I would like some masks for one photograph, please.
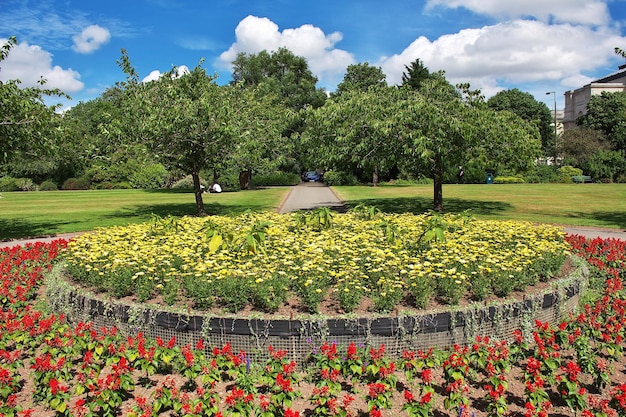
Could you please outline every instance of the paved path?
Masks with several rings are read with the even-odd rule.
[[[322,183],[310,182],[306,182],[293,187],[285,200],[279,209],[279,213],[287,213],[300,210],[308,210],[320,207],[329,207],[337,209],[342,209],[344,204],[329,187]]]
[[[279,208],[279,213],[286,213],[301,210],[313,209],[319,207],[330,207],[339,210],[344,209],[344,204],[328,186],[320,183],[301,183],[300,185],[294,186]],[[620,230],[601,228],[564,226],[564,230],[568,233],[582,235],[589,238],[600,237],[604,239],[611,238],[626,240],[626,231]],[[24,246],[29,243],[39,242],[48,242],[60,238],[69,239],[83,233],[68,233],[55,236],[44,237],[32,239],[21,239],[4,242],[0,242],[0,248],[11,247],[18,245]]]

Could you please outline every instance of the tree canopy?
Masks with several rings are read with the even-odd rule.
[[[336,96],[348,91],[356,90],[364,92],[368,90],[371,87],[387,87],[386,76],[380,67],[373,67],[366,62],[357,64],[349,65],[342,81],[338,84],[335,92],[330,95],[332,96]]]
[[[32,87],[22,88],[20,80],[11,80],[4,82],[0,81],[0,162],[7,162],[21,153],[35,155],[49,153],[56,143],[55,136],[58,132],[60,116],[57,112],[59,105],[49,106],[45,104],[45,97],[66,96],[58,89],[48,89],[44,88],[46,80],[41,79],[38,87]],[[16,45],[17,41],[15,37],[11,37],[5,44],[0,47],[0,64],[9,54],[12,47]]]
[[[485,168],[498,169],[505,166],[515,170],[528,169],[539,154],[540,148],[539,132],[537,128],[510,112],[501,112],[479,106],[474,106],[462,100],[445,79],[432,78],[420,86],[422,92],[391,87],[384,89],[370,89],[365,92],[356,90],[327,101],[324,106],[309,112],[307,122],[309,128],[305,134],[305,140],[316,149],[320,164],[334,168],[352,164],[368,165],[375,174],[382,166],[387,168],[395,164],[426,164],[434,181],[433,209],[443,211],[443,199],[442,186],[446,169],[459,164],[472,163],[479,164]]]
[[[378,176],[381,171],[389,170],[397,160],[400,142],[400,132],[394,116],[399,110],[400,101],[398,97],[399,91],[394,87],[375,85],[365,90],[356,88],[344,91],[341,95],[327,101],[324,106],[308,112],[306,120],[307,129],[303,137],[303,145],[316,150],[315,155],[320,166],[355,170],[362,169],[371,174],[374,185],[378,185]]]
[[[554,130],[551,126],[554,116],[545,103],[539,102],[529,93],[523,92],[516,88],[501,91],[487,100],[487,105],[494,110],[507,110],[517,115],[523,119],[536,125],[540,131],[541,137],[541,141],[544,153],[549,154],[554,152],[555,144]]]
[[[316,88],[316,84],[318,80],[309,69],[306,59],[295,55],[286,48],[280,48],[276,51],[269,53],[265,51],[255,54],[239,53],[233,63],[232,84],[240,84],[246,87],[251,86],[256,86],[262,91],[275,94],[282,98],[286,106],[296,110],[305,108],[309,106],[318,107],[323,104],[326,97],[324,90]]]
[[[592,96],[587,106],[587,113],[579,118],[578,125],[602,131],[611,143],[614,150],[626,152],[626,92],[602,92],[601,95]]]
[[[134,70],[124,51],[120,63],[129,78],[125,84],[127,105],[135,111],[137,136],[142,138],[153,152],[166,167],[175,169],[191,175],[193,180],[198,215],[205,215],[200,178],[200,171],[207,168],[217,171],[230,161],[241,165],[241,170],[249,170],[265,156],[280,161],[276,155],[271,155],[269,150],[279,150],[279,142],[288,110],[273,112],[279,108],[270,104],[268,94],[259,94],[257,90],[243,88],[239,85],[219,86],[202,66],[202,62],[191,71],[182,74],[176,67],[158,79],[145,84],[139,84]]]

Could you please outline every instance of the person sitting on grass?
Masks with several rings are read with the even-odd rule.
[[[211,185],[209,188],[209,192],[212,193],[220,193],[222,192],[222,188],[221,187],[218,183],[215,182],[211,184]]]

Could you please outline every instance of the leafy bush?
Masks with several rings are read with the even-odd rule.
[[[61,188],[64,190],[86,190],[90,188],[90,181],[86,178],[82,177],[80,178],[68,178],[63,184]]]
[[[416,185],[433,184],[433,181],[434,182],[432,178],[425,177],[421,177],[419,178],[399,178],[395,180],[389,181],[390,186],[391,185]]]
[[[101,190],[107,190],[114,189],[115,185],[116,185],[114,182],[110,181],[105,181],[97,183],[92,183],[90,187],[91,188]]]
[[[54,191],[58,190],[56,183],[50,180],[46,180],[40,184],[39,189],[41,191]]]
[[[15,178],[6,176],[1,178],[0,179],[0,192],[21,191],[33,191],[37,189],[37,185],[29,178]]]
[[[133,188],[129,182],[118,182],[112,186],[112,189],[131,189]]]
[[[499,176],[494,178],[494,183],[501,184],[514,184],[525,183],[525,181],[523,178],[510,176]]]
[[[160,164],[151,164],[143,167],[131,175],[129,182],[132,188],[143,189],[157,189],[163,187],[168,172],[164,166]]]
[[[559,178],[559,182],[564,183],[569,183],[573,182],[572,177],[575,176],[579,176],[583,175],[583,171],[581,169],[575,168],[571,166],[566,165],[559,168],[557,171]]]
[[[353,174],[341,171],[326,171],[324,174],[324,182],[328,185],[332,186],[337,185],[358,185],[358,180]]]
[[[182,189],[193,190],[194,188],[193,180],[190,174],[187,176],[177,181],[173,184],[171,188],[176,189]],[[206,186],[206,182],[201,179],[201,184]]]
[[[15,178],[7,176],[0,178],[0,192],[5,192],[18,191],[19,189],[17,186]]]
[[[21,191],[36,191],[38,187],[37,186],[30,178],[20,178],[16,179],[16,184]]]
[[[528,183],[554,183],[559,181],[559,177],[556,170],[556,167],[552,165],[537,165],[533,171],[525,175],[525,181]]]
[[[595,179],[598,179],[604,182],[613,182],[619,175],[626,174],[626,161],[621,151],[599,151],[592,156],[588,162],[588,166],[587,169],[590,176]]]
[[[262,175],[257,175],[252,177],[252,185],[256,187],[261,186],[286,186],[297,185],[300,181],[300,177],[294,173],[277,172],[272,174]]]
[[[240,190],[239,174],[231,171],[223,173],[219,176],[219,183],[223,191],[235,191]]]

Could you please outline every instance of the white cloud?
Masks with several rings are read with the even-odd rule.
[[[140,81],[143,83],[147,83],[153,81],[155,81],[161,78],[162,74],[159,70],[153,70],[145,77]]]
[[[345,72],[347,66],[355,62],[353,55],[344,50],[335,48],[335,44],[342,40],[342,33],[336,32],[327,35],[319,28],[309,24],[303,25],[297,28],[285,29],[281,32],[276,24],[267,18],[261,18],[254,16],[248,16],[240,22],[235,30],[236,40],[229,49],[221,54],[219,59],[221,66],[229,68],[236,57],[238,53],[256,54],[264,50],[271,52],[283,47],[287,48],[297,56],[306,58],[310,69],[322,82]]]
[[[626,44],[626,39],[606,28],[594,29],[583,26],[573,26],[568,24],[552,25],[537,21],[525,20],[516,20],[476,29],[466,29],[454,34],[445,35],[433,41],[421,36],[399,54],[381,58],[377,65],[381,66],[390,84],[399,84],[405,67],[418,58],[432,71],[445,70],[447,79],[453,83],[469,81],[473,88],[480,88],[486,96],[490,96],[489,91],[498,91],[500,83],[520,84],[538,82],[554,83],[563,80],[568,83],[584,78],[583,73],[609,64],[615,58],[613,46]]]
[[[153,70],[145,77],[141,81],[142,83],[146,83],[160,79],[164,74],[157,70]],[[176,67],[176,74],[171,78],[178,78],[186,74],[191,73],[188,67],[184,65]]]
[[[72,48],[75,52],[87,54],[92,52],[98,49],[109,41],[111,36],[109,30],[97,25],[90,25],[84,29],[80,34],[72,37],[74,44]]]
[[[605,1],[599,0],[518,0],[513,1],[491,0],[428,0],[426,9],[430,10],[437,7],[450,8],[464,8],[479,14],[487,15],[502,19],[512,19],[532,17],[548,23],[552,18],[555,22],[591,25],[606,25],[610,20],[609,12]]]
[[[22,82],[21,86],[28,87],[37,86],[41,76],[47,81],[45,85],[46,88],[58,88],[67,93],[77,92],[84,88],[84,84],[80,80],[80,74],[72,69],[64,69],[56,65],[52,66],[52,54],[35,45],[30,45],[26,42],[22,42],[11,49],[10,53],[6,59],[0,63],[0,80],[5,81],[18,79]],[[0,39],[0,44],[4,44],[7,39]]]

